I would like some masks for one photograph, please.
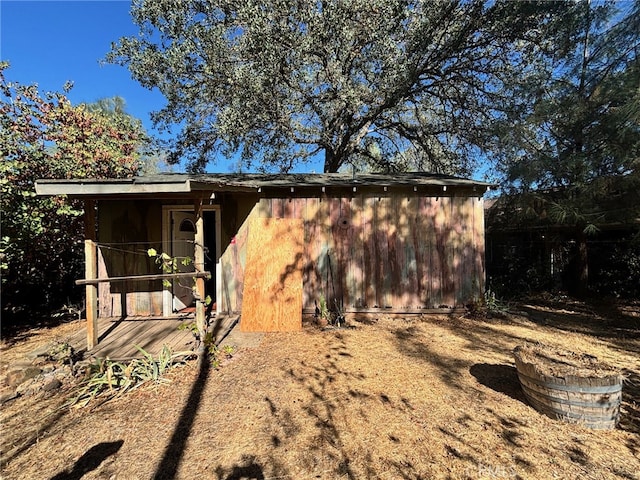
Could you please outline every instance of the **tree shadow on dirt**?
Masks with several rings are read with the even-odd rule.
[[[184,406],[180,416],[176,424],[173,434],[166,447],[161,460],[157,467],[153,477],[155,480],[174,479],[182,460],[188,439],[200,406],[211,367],[210,359],[206,353],[200,352],[198,359],[198,375],[191,388],[190,394]]]
[[[560,334],[568,332],[591,336],[616,351],[632,355],[636,352],[640,352],[640,331],[633,325],[629,328],[628,319],[621,320],[626,326],[623,332],[610,330],[607,325],[619,324],[617,318],[618,313],[614,312],[606,318],[577,314],[578,307],[583,304],[571,305],[571,310],[566,313],[559,311],[536,310],[536,314],[527,316],[527,320],[550,331]],[[533,340],[526,337],[511,334],[496,327],[502,324],[518,324],[518,320],[489,318],[485,320],[452,319],[444,322],[438,321],[437,325],[448,329],[453,335],[465,339],[469,350],[498,353],[511,358],[514,346]],[[396,331],[399,349],[409,355],[421,358],[438,367],[443,380],[456,383],[465,366],[454,354],[450,356],[437,355],[429,349],[428,343],[420,339],[418,326]],[[625,378],[622,394],[621,420],[617,428],[640,435],[640,371],[631,364],[624,367],[622,372]],[[524,397],[510,389],[517,400],[523,401]],[[485,385],[499,392],[500,385]],[[423,322],[428,324],[437,320],[427,319]],[[587,305],[582,307],[587,312],[591,308]],[[482,374],[476,366],[475,373]],[[636,317],[629,317],[634,323]],[[534,310],[534,305],[530,305],[529,309]],[[490,377],[484,380],[491,381]]]
[[[433,339],[429,324],[448,330],[457,341],[451,344],[460,345],[468,352],[477,352],[477,359],[493,358],[497,356],[511,358],[514,346],[532,340],[525,334],[514,334],[509,329],[499,328],[503,323],[517,325],[517,321],[506,319],[472,320],[458,319],[426,318],[407,326],[401,326],[393,331],[398,351],[410,357],[420,360],[433,367],[437,375],[451,388],[471,398],[482,398],[486,393],[481,387],[485,387],[524,404],[528,404],[520,387],[516,369],[508,364],[493,364],[486,362],[473,363],[457,353],[457,348],[443,349],[442,344]],[[454,458],[474,468],[476,447],[466,440],[466,435],[459,433],[469,426],[476,428],[481,425],[488,435],[495,435],[503,441],[506,448],[513,452],[514,465],[525,470],[528,475],[536,476],[536,468],[526,457],[527,424],[513,415],[506,415],[499,409],[484,407],[479,403],[480,410],[478,415],[472,414],[439,425],[440,432],[451,439],[445,446],[447,456]],[[623,391],[623,416],[618,428],[633,433],[640,433],[638,412],[640,377],[638,371],[626,369],[627,384]],[[590,465],[591,460],[589,451],[580,447],[575,439],[565,445],[562,454],[578,465]],[[619,338],[614,335],[600,337],[601,330],[595,327],[592,333],[594,338],[610,345],[612,349],[619,348],[628,354],[632,349],[626,348],[627,338]],[[572,320],[557,327],[552,321],[544,326],[551,332],[557,328],[558,332],[571,331]],[[462,380],[468,373],[477,380],[478,388]],[[639,448],[627,441],[627,448],[636,456]],[[587,334],[589,325],[582,324],[580,333]],[[478,459],[484,452],[477,451]]]
[[[441,379],[446,383],[452,385],[456,385],[461,371],[469,367],[468,362],[451,356],[444,357],[433,352],[428,342],[424,342],[420,338],[421,329],[415,325],[411,325],[405,328],[400,328],[393,331],[399,351],[403,352],[407,356],[423,360],[437,367]]]
[[[32,312],[24,318],[10,315],[3,311],[1,315],[2,321],[0,324],[0,337],[5,345],[12,346],[30,338],[34,335],[34,331],[42,329],[52,329],[64,324],[74,322],[78,320],[78,316],[70,314],[67,315],[49,312]]]
[[[265,478],[263,468],[256,460],[254,456],[243,455],[241,464],[232,466],[227,472],[220,465],[215,469],[215,473],[218,480],[264,480]]]
[[[304,387],[311,395],[311,400],[302,405],[302,411],[311,418],[317,429],[312,441],[307,445],[308,451],[303,460],[306,471],[320,471],[325,473],[329,470],[332,476],[354,479],[357,477],[350,467],[351,460],[344,448],[344,435],[349,433],[341,431],[338,425],[338,415],[345,411],[348,399],[333,391],[332,386],[337,377],[345,377],[354,380],[363,380],[363,375],[341,368],[340,357],[350,356],[342,333],[337,333],[330,338],[325,358],[316,364],[301,363],[300,368],[289,368],[286,372],[291,379]],[[279,412],[274,405],[270,403],[271,414],[276,418],[285,435],[290,438],[296,434],[298,429],[290,412]]]
[[[388,415],[393,416],[400,410],[408,411],[411,407],[409,400],[397,401],[385,392],[364,390],[366,383],[369,379],[365,374],[353,369],[347,364],[353,357],[349,350],[347,339],[349,331],[332,330],[321,333],[322,341],[326,343],[325,356],[317,360],[303,361],[284,370],[285,376],[301,388],[305,394],[294,400],[294,406],[282,407],[269,396],[263,397],[271,418],[266,431],[276,458],[278,450],[297,450],[293,462],[301,472],[306,472],[305,478],[378,478],[382,472],[377,470],[381,462],[385,464],[384,474],[389,478],[410,479],[421,478],[415,466],[408,462],[398,460],[396,455],[390,453],[388,458],[376,456],[364,449],[353,449],[352,438],[359,438],[363,433],[357,425],[365,424],[374,425],[375,419],[371,417],[371,409],[388,411]],[[401,442],[401,433],[388,432],[379,442],[392,446]],[[274,459],[269,458],[270,477],[296,476],[280,467],[274,470],[271,465]],[[377,445],[374,450],[381,455],[381,446]]]
[[[618,428],[640,435],[640,372],[629,369],[624,369],[623,374],[624,380],[622,390],[622,398],[620,422]],[[637,443],[631,444],[630,442],[629,448],[636,455],[640,452],[640,448]]]
[[[517,375],[514,382],[515,368],[504,365],[480,364],[461,358],[454,347],[444,353],[433,343],[427,326],[432,323],[451,330],[452,334],[466,338],[471,337],[466,348],[479,351],[488,349],[509,355],[515,338],[501,337],[493,332],[490,325],[485,327],[487,331],[471,333],[459,320],[428,317],[393,330],[397,349],[405,355],[434,367],[440,379],[451,391],[479,398],[485,395],[481,388],[471,387],[463,380],[468,373],[475,377],[479,384],[522,402],[524,398],[519,389]],[[481,408],[482,413],[474,416],[464,413],[453,419],[442,419],[437,428],[446,439],[443,445],[446,457],[466,466],[464,470],[472,479],[474,475],[482,476],[483,468],[490,469],[495,467],[483,465],[479,460],[487,454],[484,450],[467,439],[466,431],[480,428],[488,434],[502,439],[507,448],[520,448],[521,428],[525,425],[521,420],[512,416],[507,416],[489,407]],[[533,468],[525,458],[514,462],[533,474]],[[522,478],[514,472],[510,470],[510,478]]]
[[[528,319],[536,324],[560,332],[578,332],[603,342],[614,350],[629,354],[640,353],[640,316],[632,314],[628,308],[614,302],[588,302],[570,301],[566,304],[535,299],[536,300],[518,308]],[[640,435],[640,370],[630,365],[621,371],[625,379],[623,385],[622,394],[621,417],[617,428]],[[630,446],[631,451],[637,452],[637,446]]]
[[[125,442],[122,440],[111,442],[106,442],[100,443],[92,447],[77,460],[72,469],[57,474],[50,480],[80,480],[83,476],[99,467],[101,463],[109,457],[117,453]]]
[[[59,405],[53,412],[42,419],[47,421],[30,431],[21,438],[10,438],[6,429],[6,425],[3,425],[3,443],[7,442],[7,444],[2,446],[2,456],[0,461],[0,465],[4,465],[37,443],[45,437],[56,433],[65,428],[63,419],[69,411],[69,408],[63,405]],[[8,444],[7,439],[9,439],[13,448],[7,449]],[[15,415],[19,415],[23,412],[16,412]]]
[[[552,302],[541,299],[535,299],[517,307],[515,313],[525,316],[529,320],[538,325],[559,330],[563,332],[576,332],[595,337],[604,341],[613,348],[624,351],[640,353],[640,316],[633,316],[628,309],[618,304],[609,302],[588,302],[569,301],[565,303]]]

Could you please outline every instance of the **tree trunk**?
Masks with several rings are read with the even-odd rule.
[[[324,173],[337,173],[341,163],[338,157],[331,151],[329,149],[325,149]]]
[[[589,279],[588,262],[587,236],[582,228],[578,231],[577,242],[576,276],[576,294],[580,297],[586,296],[588,292],[588,281]]]

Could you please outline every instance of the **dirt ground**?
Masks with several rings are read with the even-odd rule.
[[[301,333],[267,334],[258,347],[240,349],[218,371],[195,362],[171,373],[171,384],[139,389],[119,399],[82,409],[56,409],[66,397],[62,393],[44,401],[21,397],[2,406],[2,479],[225,479],[490,479],[501,478],[542,479],[640,479],[640,304],[593,306],[562,300],[518,305],[501,318],[434,317],[380,318],[351,323],[351,328],[327,331],[308,324]],[[589,354],[622,369],[625,375],[621,424],[613,431],[597,431],[542,416],[526,404],[513,365],[512,348],[526,341],[534,341]],[[34,331],[19,341],[3,340],[1,362],[20,357],[40,344],[80,327],[76,321],[51,330]]]

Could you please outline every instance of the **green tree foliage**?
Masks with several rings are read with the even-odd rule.
[[[138,143],[136,151],[138,164],[138,169],[136,173],[142,175],[151,175],[171,171],[173,167],[167,163],[166,158],[167,154],[162,149],[159,140],[145,136],[142,141]],[[141,126],[140,122],[127,114],[125,101],[122,97],[117,96],[109,98],[104,98],[90,104],[84,104],[84,106],[89,112],[103,116],[113,121],[114,126],[122,122],[134,122]]]
[[[601,225],[613,224],[631,224],[640,218],[640,62],[637,55],[640,49],[640,2],[585,2],[568,3],[550,39],[558,47],[539,62],[540,70],[535,76],[520,79],[511,86],[511,101],[502,111],[509,112],[496,123],[495,147],[497,167],[511,193],[517,193],[509,221],[515,221],[514,215],[525,213],[528,222],[536,221],[544,225],[562,225],[573,230],[577,246],[577,276],[578,290],[584,293],[588,280],[587,235],[596,233]]]
[[[637,169],[640,113],[640,60],[636,57],[640,44],[640,4],[622,16],[615,6],[628,4],[605,3],[594,7],[587,2],[578,2],[563,14],[564,28],[557,33],[556,44],[565,46],[546,59],[545,71],[531,82],[517,84],[510,98],[514,101],[504,109],[511,114],[502,118],[496,138],[496,153],[500,155],[498,164],[508,183],[524,190],[579,186],[587,184],[603,176],[628,174]]]
[[[144,87],[160,89],[169,104],[154,115],[158,125],[178,124],[183,127],[173,146],[173,161],[187,159],[192,170],[200,170],[220,153],[230,156],[239,155],[241,166],[259,165],[266,169],[286,170],[319,154],[324,154],[324,172],[334,172],[347,163],[367,163],[379,169],[394,169],[394,159],[411,159],[411,163],[432,171],[462,173],[476,155],[498,95],[510,73],[531,69],[530,55],[545,39],[540,33],[548,21],[549,13],[559,8],[555,2],[432,1],[412,0],[370,0],[301,2],[292,0],[261,1],[253,0],[139,0],[133,2],[132,17],[141,30],[138,35],[118,40],[106,60],[126,66]]]
[[[35,85],[25,86],[9,81],[4,77],[9,64],[3,62],[0,66],[0,152],[1,222],[2,308],[4,313],[17,312],[28,306],[32,308],[59,306],[74,294],[73,281],[82,275],[82,205],[59,198],[40,198],[35,195],[35,181],[40,178],[117,178],[135,176],[140,168],[141,148],[149,143],[140,122],[121,111],[114,109],[108,113],[89,105],[73,106],[63,93],[49,93],[42,96]]]

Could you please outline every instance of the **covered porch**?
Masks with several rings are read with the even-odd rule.
[[[221,253],[221,245],[229,242],[229,238],[221,238],[222,198],[229,192],[255,190],[244,186],[214,185],[195,181],[184,175],[161,175],[156,177],[106,180],[41,180],[35,185],[39,195],[63,195],[84,201],[84,240],[85,266],[84,277],[75,282],[85,289],[86,328],[72,339],[74,348],[95,357],[132,358],[140,354],[135,344],[155,355],[166,343],[175,351],[193,348],[195,337],[190,329],[177,329],[182,324],[191,323],[196,325],[201,337],[213,329],[216,339],[225,334],[237,318],[218,315],[216,299],[220,298],[218,263]]]
[[[195,313],[188,313],[170,317],[152,316],[148,317],[136,316],[120,318],[112,317],[101,317],[97,319],[97,330],[98,342],[93,348],[87,349],[87,327],[82,328],[65,341],[72,346],[76,352],[83,352],[84,358],[108,358],[117,361],[123,361],[142,357],[142,353],[136,345],[156,358],[166,344],[173,352],[194,350],[197,346],[195,337],[189,328],[179,328],[183,325],[187,326],[195,321]],[[239,315],[221,315],[211,319],[211,324],[209,329],[213,334],[215,344],[220,344],[230,333],[239,320]]]

